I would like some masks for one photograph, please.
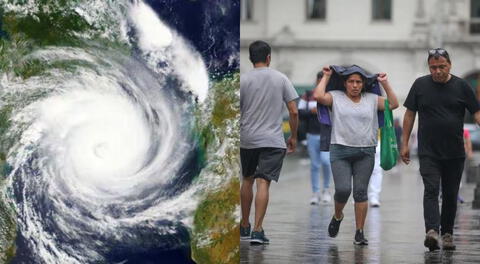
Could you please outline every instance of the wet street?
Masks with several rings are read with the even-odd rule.
[[[254,246],[242,241],[240,246],[241,263],[365,263],[480,263],[480,210],[471,210],[475,185],[463,183],[459,194],[465,199],[465,203],[459,204],[454,233],[454,239],[458,250],[450,252],[441,250],[430,252],[422,245],[425,233],[422,208],[423,186],[418,170],[418,162],[414,158],[409,166],[402,164],[393,172],[384,172],[380,208],[369,208],[365,228],[366,237],[369,241],[369,246],[354,246],[353,241],[355,230],[352,199],[351,195],[344,212],[344,218],[337,238],[328,237],[327,227],[333,214],[333,204],[309,205],[311,194],[309,174],[309,162],[304,154],[297,154],[286,158],[279,183],[271,183],[270,201],[264,223],[265,232],[270,241],[269,245]],[[251,220],[253,220],[253,205]]]

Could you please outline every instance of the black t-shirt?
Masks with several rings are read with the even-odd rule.
[[[463,138],[463,124],[465,108],[469,110],[472,115],[480,109],[479,105],[472,90],[466,81],[453,75],[447,83],[435,83],[430,74],[419,78],[414,82],[404,104],[406,108],[412,111],[418,112],[419,117],[418,130],[418,152],[419,156],[428,156],[440,159],[449,159],[465,157]]]

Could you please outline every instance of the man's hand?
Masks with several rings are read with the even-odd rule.
[[[408,165],[410,161],[409,153],[409,149],[408,146],[402,145],[401,150],[401,157],[403,162]]]
[[[473,158],[473,153],[470,149],[470,151],[466,151],[466,155],[467,159],[472,160]]]
[[[295,152],[297,143],[297,139],[290,136],[287,141],[287,154],[289,154]]]

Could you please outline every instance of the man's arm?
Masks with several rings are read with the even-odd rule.
[[[407,109],[405,113],[403,123],[402,140],[401,153],[401,157],[403,161],[405,164],[409,164],[410,160],[409,153],[409,141],[412,129],[415,121],[416,114],[417,113],[408,109]]]
[[[464,137],[464,142],[465,152],[468,159],[472,159],[473,155],[472,147],[472,143],[470,137]]]
[[[295,101],[291,101],[287,103],[287,107],[289,112],[289,123],[291,134],[287,141],[287,153],[291,153],[295,151],[297,142],[297,138],[298,118],[298,112],[297,107]]]

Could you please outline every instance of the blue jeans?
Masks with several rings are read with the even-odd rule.
[[[320,135],[307,133],[307,147],[309,155],[311,162],[311,180],[312,192],[315,193],[320,191],[319,184],[319,176],[320,166],[322,167],[323,175],[323,188],[325,189],[329,188],[331,173],[330,157],[330,153],[326,152],[320,151]]]

